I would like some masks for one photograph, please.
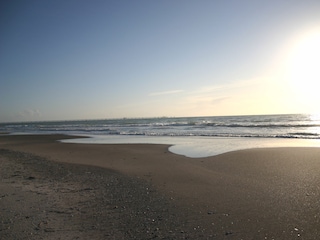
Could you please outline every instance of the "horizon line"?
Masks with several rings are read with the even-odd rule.
[[[220,115],[214,115],[194,116],[164,116],[144,117],[122,117],[104,118],[84,119],[78,119],[60,120],[62,119],[56,120],[40,120],[20,121],[12,121],[0,122],[0,124],[24,123],[28,123],[47,122],[62,122],[89,121],[93,121],[114,120],[123,120],[127,119],[131,120],[136,119],[146,119],[175,118],[199,118],[204,117],[202,118],[209,117],[231,117],[252,116],[260,116],[291,115],[317,115],[314,113],[274,113],[270,114],[250,114]]]

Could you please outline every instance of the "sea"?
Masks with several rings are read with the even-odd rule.
[[[241,116],[172,117],[146,118],[129,118],[94,120],[64,121],[57,121],[9,123],[0,123],[0,132],[7,132],[11,134],[65,134],[89,137],[62,141],[66,143],[118,144],[125,143],[133,144],[137,143],[158,144],[167,144],[171,146],[169,150],[174,153],[184,155],[188,157],[198,158],[216,155],[232,151],[251,148],[278,147],[320,147],[320,115],[302,114],[288,114],[284,115],[263,115]]]

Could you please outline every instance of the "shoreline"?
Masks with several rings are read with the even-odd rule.
[[[180,223],[188,230],[182,230],[172,239],[181,239],[181,232],[203,239],[207,239],[214,236],[218,239],[240,238],[247,239],[264,238],[317,239],[320,233],[317,229],[320,221],[320,207],[317,203],[320,196],[320,191],[318,187],[320,183],[320,148],[284,148],[252,149],[231,152],[211,157],[194,159],[174,154],[168,151],[168,145],[128,144],[111,144],[105,145],[61,143],[56,141],[62,138],[73,138],[65,135],[39,135],[35,136],[25,135],[0,136],[0,149],[5,149],[16,152],[24,152],[47,160],[51,163],[81,165],[82,168],[102,168],[105,173],[109,171],[149,184],[153,191],[161,196],[168,202],[167,209],[176,209],[178,213],[172,214],[178,218],[185,219],[186,223]],[[176,219],[169,214],[166,218],[173,222]],[[9,181],[6,186],[13,189]],[[139,198],[134,193],[131,198]],[[123,235],[123,240],[129,237]],[[68,165],[67,170],[73,168]],[[197,219],[193,223],[190,219]]]
[[[226,153],[241,150],[260,148],[296,147],[320,147],[320,139],[271,138],[238,137],[217,137],[195,136],[175,136],[171,137],[165,136],[159,136],[155,137],[151,136],[103,135],[83,135],[83,137],[73,139],[61,140],[61,142],[67,143],[90,144],[159,144],[166,145],[170,144],[169,151],[173,153],[191,158],[201,158],[215,156]]]

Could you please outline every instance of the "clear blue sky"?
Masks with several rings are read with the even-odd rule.
[[[230,115],[314,112],[318,109],[320,99],[315,92],[310,92],[320,80],[319,67],[310,68],[319,59],[320,49],[316,49],[320,34],[320,1],[271,0],[267,1],[189,1],[185,0],[133,1],[93,1],[75,0],[31,1],[0,1],[0,122],[15,121],[60,120],[130,117]],[[302,62],[307,63],[302,67]]]

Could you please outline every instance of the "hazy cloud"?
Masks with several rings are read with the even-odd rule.
[[[18,113],[19,118],[23,120],[35,120],[41,117],[42,115],[41,111],[38,109],[26,109]]]
[[[234,81],[229,83],[217,85],[209,86],[204,87],[199,89],[195,91],[195,93],[200,94],[220,94],[224,95],[226,93],[238,91],[240,91],[247,88],[250,88],[257,85],[260,82],[264,80],[262,79],[252,79],[248,80],[244,80]]]
[[[184,91],[185,90],[170,90],[168,91],[158,92],[150,93],[149,96],[153,96],[166,95],[180,93]]]

